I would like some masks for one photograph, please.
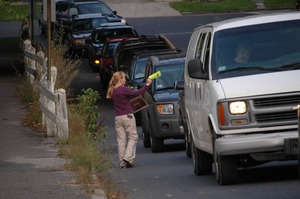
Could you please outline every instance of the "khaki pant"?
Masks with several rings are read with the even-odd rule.
[[[138,140],[138,136],[136,128],[136,122],[135,118],[133,114],[129,114],[133,117],[131,118],[130,119],[127,115],[117,116],[116,115],[115,122],[115,127],[117,134],[118,149],[118,153],[121,164],[122,167],[124,163],[123,160],[124,159],[132,163],[133,163],[136,153],[136,145]],[[127,135],[128,137],[128,144],[127,141]]]

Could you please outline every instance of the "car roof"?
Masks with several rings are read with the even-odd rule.
[[[89,14],[79,14],[75,17],[79,19],[96,18],[106,18],[106,16],[105,16],[100,13],[93,13]]]
[[[120,41],[126,40],[124,41],[135,40],[140,39],[140,37],[136,36],[138,37],[115,37],[109,38],[107,39],[107,43],[122,42]]]
[[[98,29],[109,28],[133,28],[133,27],[125,23],[121,22],[112,22],[108,23],[104,23],[100,25],[102,26],[97,27],[96,30]]]
[[[82,4],[92,4],[97,3],[106,4],[104,2],[100,1],[85,1],[81,0],[79,1],[75,1],[75,4],[79,5]]]
[[[261,24],[276,22],[293,20],[297,20],[300,19],[300,13],[298,12],[279,12],[281,13],[277,13],[259,14],[253,15],[239,18],[235,18],[209,24],[205,25],[206,26],[201,26],[195,29],[196,30],[203,27],[208,26],[212,26],[215,30],[216,31],[233,28]]]
[[[142,37],[142,38],[138,40],[126,41],[122,41],[119,48],[120,48],[121,53],[123,51],[137,51],[137,54],[140,50],[141,49],[151,49],[151,47],[160,47],[164,48],[171,49],[171,47],[169,43],[167,41],[160,37],[155,37],[149,36],[151,37]],[[145,50],[142,51],[145,52]]]
[[[165,65],[176,64],[185,63],[186,57],[186,55],[182,53],[178,53],[176,54],[168,54],[156,56],[151,56],[147,59],[152,60],[152,61],[155,66],[160,66]]]
[[[180,49],[155,49],[157,50],[152,50],[150,51],[137,53],[137,55],[135,55],[139,58],[137,59],[142,59],[147,58],[151,56],[157,56],[166,54],[170,54],[183,53]]]

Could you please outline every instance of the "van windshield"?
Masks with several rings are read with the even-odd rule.
[[[248,75],[263,73],[275,72],[289,70],[296,70],[300,69],[300,20],[291,20],[293,21],[278,22],[274,23],[257,25],[223,30],[215,33],[211,66],[213,79],[218,79]]]

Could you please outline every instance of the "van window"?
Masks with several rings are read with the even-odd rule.
[[[203,66],[204,66],[203,70],[204,72],[208,72],[209,62],[210,47],[211,43],[211,33],[209,33],[207,37],[207,40],[204,53],[205,53],[205,55],[203,59],[203,64],[204,62]]]
[[[274,72],[289,70],[300,70],[300,20],[293,20],[291,21],[279,22],[235,28],[220,31],[215,33],[214,36],[213,51],[211,63],[212,67],[212,75],[213,79],[217,79],[240,76]],[[244,55],[248,53],[248,57],[240,58],[238,60],[238,53],[240,49],[244,49],[240,56]]]
[[[195,58],[201,59],[201,57],[203,46],[205,39],[206,33],[202,33],[200,36],[200,38],[197,44],[196,50],[195,53]]]

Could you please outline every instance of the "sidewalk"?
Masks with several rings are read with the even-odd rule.
[[[78,184],[74,183],[76,178],[75,173],[65,169],[66,160],[57,156],[58,153],[57,138],[51,137],[45,137],[44,132],[35,131],[28,127],[24,127],[22,124],[23,117],[27,114],[27,110],[21,102],[15,97],[14,90],[18,79],[15,75],[12,65],[19,67],[22,63],[16,59],[17,49],[7,48],[7,46],[0,46],[0,60],[1,64],[0,83],[1,92],[0,93],[0,180],[0,199],[18,199],[22,198],[27,199],[80,199],[88,199],[86,192],[82,190]],[[105,197],[98,197],[99,199]]]

